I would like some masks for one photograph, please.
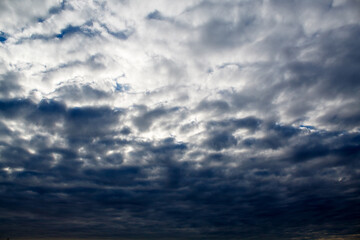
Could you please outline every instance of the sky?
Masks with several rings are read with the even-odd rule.
[[[0,5],[0,239],[94,239],[145,240],[154,239],[175,240],[320,239],[360,239],[360,1],[352,0],[192,0],[180,1],[158,0],[71,0],[67,1],[19,0],[1,0]]]

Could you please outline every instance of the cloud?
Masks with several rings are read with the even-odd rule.
[[[164,18],[161,13],[157,10],[156,10],[152,12],[147,15],[146,18],[149,20],[163,20]]]
[[[56,89],[54,93],[58,99],[66,99],[72,101],[79,101],[97,99],[101,99],[110,97],[109,93],[93,87],[87,84],[87,85],[80,86],[72,85],[68,85],[62,86]]]
[[[144,2],[135,0],[123,1],[31,1],[27,4],[16,1],[2,1],[0,8],[3,16],[0,25],[0,222],[1,236],[12,238],[44,238],[175,239],[285,239],[358,238],[359,214],[358,208],[360,143],[359,112],[359,19],[358,4],[353,1],[221,1],[181,1],[171,4],[167,1]]]
[[[70,25],[65,28],[61,30],[60,34],[57,34],[56,37],[61,39],[65,37],[71,36],[71,35],[79,33],[80,34],[85,34],[83,35],[91,37],[93,33],[87,31],[82,29],[83,28],[76,26],[72,26]]]
[[[140,115],[140,116],[135,117],[133,121],[134,125],[141,131],[145,131],[149,129],[155,120],[156,120],[170,113],[178,110],[178,108],[174,108],[168,109],[161,107],[159,107],[149,111],[148,112],[145,108],[144,110]]]
[[[0,89],[1,87],[0,93],[2,98],[7,98],[21,91],[21,87],[18,83],[19,78],[20,78],[19,74],[18,74],[14,72],[7,72],[3,74],[1,74],[0,85]]]
[[[0,42],[2,42],[2,43],[6,41],[7,39],[7,34],[3,32],[0,32]]]
[[[235,138],[230,134],[226,132],[213,132],[210,137],[209,137],[205,143],[205,145],[212,149],[217,150],[222,150],[223,148],[227,148],[237,144],[237,142]]]

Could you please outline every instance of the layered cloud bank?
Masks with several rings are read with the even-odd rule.
[[[344,0],[302,1],[290,0],[236,1],[40,1],[1,1],[0,9],[0,236],[20,239],[43,238],[190,239],[319,239],[324,238],[357,239],[360,227],[360,68],[360,5],[358,1]]]

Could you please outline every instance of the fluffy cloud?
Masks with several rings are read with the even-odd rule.
[[[349,0],[301,1],[262,0],[256,1],[143,1],[118,1],[3,1],[0,8],[3,16],[0,25],[0,219],[0,236],[22,239],[39,237],[141,239],[316,239],[340,236],[345,239],[357,239],[360,215],[359,208],[360,113],[359,108],[360,19],[358,2]]]

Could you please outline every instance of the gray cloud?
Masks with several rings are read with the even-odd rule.
[[[94,99],[101,99],[110,97],[110,94],[106,92],[99,89],[97,89],[89,85],[78,86],[74,85],[71,85],[67,86],[62,86],[55,90],[55,95],[57,95],[57,97],[61,99],[65,99],[73,101],[91,100]]]
[[[16,73],[12,72],[7,72],[9,73],[3,74],[1,75],[0,84],[0,91],[1,97],[6,98],[10,97],[13,94],[15,94],[21,91],[21,87],[18,83],[17,84],[19,77]]]
[[[141,131],[145,131],[149,129],[153,123],[155,121],[160,118],[164,117],[169,114],[178,110],[178,108],[174,107],[176,108],[167,109],[163,107],[159,107],[149,111],[145,109],[140,115],[140,116],[135,117],[133,120],[134,125]]]

